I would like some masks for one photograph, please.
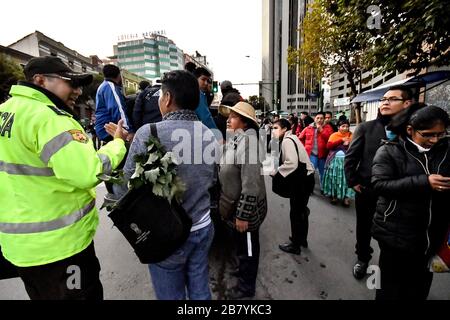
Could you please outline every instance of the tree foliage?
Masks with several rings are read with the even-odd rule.
[[[313,70],[318,78],[322,77],[326,71],[335,72],[345,72],[350,86],[350,96],[354,97],[358,92],[356,84],[359,77],[364,70],[372,70],[377,74],[397,71],[401,72],[408,71],[412,75],[416,75],[425,68],[433,65],[437,66],[448,65],[450,61],[450,8],[448,1],[438,0],[425,1],[419,0],[407,0],[403,1],[381,0],[374,2],[370,0],[315,0],[309,9],[299,29],[301,39],[299,48],[288,48],[288,63],[291,68],[298,68],[301,76],[307,76],[308,69]],[[359,107],[356,108],[357,122],[359,122]],[[372,8],[376,8],[378,12],[372,14]],[[378,26],[370,24],[374,21],[378,21]]]
[[[368,66],[377,69],[379,73],[395,71],[403,72],[408,71],[409,75],[416,75],[424,69],[430,66],[442,66],[450,64],[450,5],[448,1],[440,0],[408,0],[404,1],[378,0],[378,6],[380,7],[381,19],[380,29],[375,29],[371,32],[374,40],[374,46],[367,57]],[[370,1],[351,0],[350,5],[359,11],[363,10],[362,4]]]
[[[78,99],[79,102],[85,103],[91,100],[95,101],[97,89],[104,80],[104,77],[100,74],[93,74],[93,82],[89,85],[83,88],[83,90],[82,94]]]
[[[24,75],[21,66],[12,59],[4,54],[0,53],[0,103],[6,100],[8,96],[11,86],[16,84],[20,80],[24,80]]]
[[[302,23],[299,28],[300,38],[300,48],[290,48],[288,52],[288,64],[292,67],[299,67],[299,72],[302,77],[307,77],[311,69],[318,79],[324,76],[326,72],[345,72],[350,85],[350,96],[353,97],[358,93],[356,82],[363,71],[364,67],[364,57],[372,35],[364,31],[365,26],[354,22],[360,19],[359,13],[353,10],[349,10],[346,1],[334,0],[316,0],[310,5]],[[357,113],[357,122],[360,121],[359,111]]]
[[[264,108],[268,109],[268,105],[269,106],[264,97],[260,96],[254,95],[253,96],[249,96],[248,103],[252,105],[255,109],[264,110]]]

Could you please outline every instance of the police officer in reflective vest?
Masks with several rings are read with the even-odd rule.
[[[12,87],[10,92],[11,98],[0,106],[0,247],[5,258],[16,266],[19,274],[31,299],[103,299],[103,289],[99,277],[100,265],[94,251],[93,239],[98,223],[98,214],[95,205],[95,186],[100,182],[99,177],[110,173],[122,160],[126,151],[124,140],[126,136],[120,122],[113,140],[97,151],[80,125],[74,118],[73,107],[84,86],[92,83],[92,75],[77,73],[72,70],[57,57],[48,56],[31,59],[24,69],[26,81]]]

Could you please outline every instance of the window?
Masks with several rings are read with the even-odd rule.
[[[47,47],[43,45],[39,44],[39,50],[43,52],[47,55],[51,54],[50,49]]]

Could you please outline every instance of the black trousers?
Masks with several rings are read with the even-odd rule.
[[[237,269],[238,286],[241,290],[247,293],[253,294],[255,293],[256,281],[259,263],[260,250],[259,235],[259,229],[251,232],[238,232],[237,230],[233,230],[233,235],[237,259],[238,259],[238,271]],[[248,233],[250,233],[250,242],[248,239]],[[249,247],[251,250],[251,255],[249,255],[250,252]]]
[[[429,272],[427,267],[428,259],[424,254],[413,254],[394,249],[388,247],[384,247],[380,244],[381,249],[380,253],[379,264],[381,272],[381,288],[376,290],[376,300],[426,300],[428,296],[432,282],[433,277],[433,273]]]
[[[93,241],[85,250],[73,256],[60,261],[40,266],[28,267],[18,267],[18,272],[25,285],[25,288],[31,300],[103,300],[103,288],[99,277],[100,269],[100,265],[95,253]]]
[[[356,192],[355,200],[356,216],[356,249],[355,253],[357,254],[358,260],[368,263],[371,260],[373,251],[372,247],[370,245],[372,236],[371,235],[371,230],[373,222],[373,218],[375,213],[376,207],[377,197],[372,189],[367,188],[363,188],[361,193]]]
[[[309,227],[309,217],[310,211],[307,206],[309,199],[309,193],[305,192],[304,193],[290,199],[290,220],[291,228],[292,244],[297,247],[307,242],[307,239]]]

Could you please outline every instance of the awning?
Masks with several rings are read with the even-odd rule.
[[[375,101],[381,98],[388,89],[393,86],[398,85],[404,85],[410,87],[423,87],[429,84],[450,79],[450,71],[436,71],[427,73],[404,79],[394,82],[386,84],[381,85],[376,88],[363,92],[355,97],[351,102],[353,103],[360,102],[364,102]]]

